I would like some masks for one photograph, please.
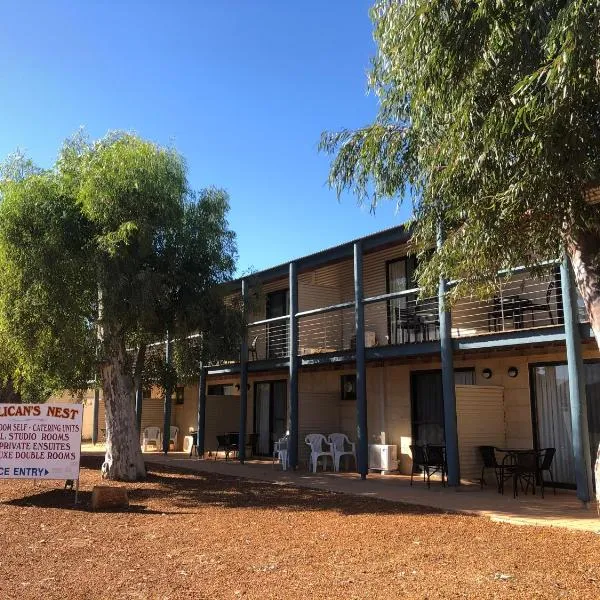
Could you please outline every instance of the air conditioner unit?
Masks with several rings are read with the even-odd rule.
[[[397,446],[395,445],[390,445],[374,444],[368,446],[369,454],[369,469],[382,471],[383,472],[395,471],[398,469]]]

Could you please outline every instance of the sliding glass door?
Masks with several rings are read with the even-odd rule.
[[[413,442],[417,444],[428,444],[441,445],[445,444],[444,425],[444,418],[442,376],[441,369],[436,371],[416,372],[411,372],[412,418],[412,434]],[[461,369],[455,371],[455,385],[475,385],[475,369]]]
[[[256,451],[260,455],[266,456],[272,454],[273,442],[285,435],[287,428],[288,409],[287,404],[287,379],[267,382],[256,382],[255,389],[254,431],[258,434]]]
[[[535,437],[536,447],[541,449],[551,447],[555,448],[556,452],[552,468],[554,479],[562,484],[575,485],[575,468],[572,444],[572,434],[568,371],[566,363],[531,366],[533,414],[535,421]],[[584,364],[591,460],[593,468],[600,439],[600,362],[591,362]]]

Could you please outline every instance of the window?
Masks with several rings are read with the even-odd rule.
[[[177,386],[175,390],[174,397],[175,395],[175,402],[178,406],[184,404],[184,386]]]
[[[233,384],[213,384],[208,386],[207,391],[207,395],[218,396],[232,395],[236,395],[235,392],[235,388]]]
[[[341,400],[356,400],[356,374],[347,374],[341,376]]]

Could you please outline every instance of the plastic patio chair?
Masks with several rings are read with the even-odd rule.
[[[323,456],[323,470],[326,470],[327,458],[331,458],[332,466],[333,468],[334,460],[334,456],[331,443],[329,443],[324,435],[314,433],[316,434],[308,434],[305,438],[305,443],[310,446],[311,451],[310,458],[310,463],[313,473],[317,472],[318,459]]]
[[[170,431],[169,446],[170,448],[171,442],[176,450],[177,448],[178,436],[179,432],[179,428],[176,426],[170,426]]]
[[[159,450],[161,442],[161,431],[159,427],[151,426],[147,427],[143,430],[142,441],[142,450],[146,452],[149,444],[153,444],[156,450]]]
[[[328,441],[332,444],[333,453],[334,471],[339,472],[340,468],[340,464],[342,457],[347,456],[353,457],[355,466],[356,466],[356,456],[355,443],[350,441],[346,435],[342,433],[333,433],[328,435]]]

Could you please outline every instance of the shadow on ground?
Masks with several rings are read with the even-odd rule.
[[[67,510],[83,512],[92,512],[91,507],[91,492],[87,491],[80,491],[78,495],[78,500],[75,504],[75,495],[74,491],[61,489],[52,489],[20,498],[2,502],[2,504],[21,507],[54,508],[59,508]],[[100,512],[123,513],[166,514],[165,511],[157,511],[149,509],[146,506],[138,504],[131,504],[125,509],[103,510]],[[181,515],[181,510],[176,513]]]
[[[144,482],[128,485],[128,493],[130,500],[140,504],[148,504],[154,501],[167,501],[174,508],[193,510],[208,506],[215,506],[236,509],[253,509],[299,511],[329,511],[347,515],[367,514],[390,515],[400,515],[447,514],[447,511],[372,498],[365,498],[311,488],[303,488],[262,481],[204,472],[191,472],[181,469],[164,466],[147,465],[149,474]],[[103,458],[95,456],[82,457],[82,467],[99,469]]]

